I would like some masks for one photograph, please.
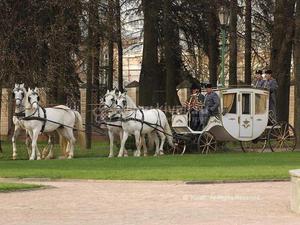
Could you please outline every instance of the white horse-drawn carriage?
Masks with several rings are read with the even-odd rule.
[[[257,88],[225,88],[214,91],[219,95],[220,100],[219,115],[210,117],[206,126],[200,131],[196,130],[192,130],[190,125],[191,117],[191,113],[177,113],[172,116],[172,126],[174,133],[174,140],[176,148],[182,148],[182,154],[184,153],[187,145],[192,143],[197,144],[197,150],[202,153],[208,153],[217,151],[217,142],[236,141],[240,142],[243,151],[264,151],[268,144],[271,151],[283,150],[290,151],[294,151],[296,144],[296,137],[294,129],[291,125],[285,122],[276,122],[272,116],[272,112],[269,112],[269,91],[262,89],[258,89]]]

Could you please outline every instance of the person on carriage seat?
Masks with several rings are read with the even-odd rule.
[[[206,91],[207,93],[205,97],[204,104],[204,109],[199,113],[200,115],[200,125],[198,129],[198,130],[202,130],[207,124],[208,121],[211,116],[216,116],[219,114],[219,110],[220,100],[218,95],[212,90],[212,86],[211,84],[207,84],[206,87]]]
[[[276,121],[277,116],[276,113],[276,93],[278,88],[278,84],[276,80],[272,76],[272,70],[266,70],[265,72],[266,76],[266,80],[264,83],[264,88],[268,89],[270,93],[269,96],[269,111],[271,114],[272,119]]]
[[[265,80],[263,80],[263,78],[262,74],[263,74],[262,70],[256,70],[255,77],[255,79],[252,85],[253,87],[258,88],[263,88],[264,86]]]
[[[203,106],[204,100],[205,98],[203,94],[201,94],[201,87],[198,85],[194,83],[193,83],[191,87],[191,94],[190,98],[185,104],[185,106],[189,109],[191,114],[191,118],[190,125],[193,130],[196,130],[199,126],[200,121],[199,120],[199,110],[201,106],[202,104]]]

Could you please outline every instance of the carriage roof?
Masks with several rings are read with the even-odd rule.
[[[248,92],[262,94],[267,94],[268,96],[269,92],[267,89],[261,88],[256,88],[249,86],[245,86],[243,87],[230,87],[214,89],[215,92],[219,94],[220,93],[225,93],[229,92],[233,93]]]

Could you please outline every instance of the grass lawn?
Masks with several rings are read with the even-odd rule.
[[[0,192],[7,192],[20,190],[24,190],[40,188],[42,186],[40,185],[29,184],[17,183],[0,183]]]
[[[5,142],[4,147],[4,152],[0,157],[0,177],[21,178],[52,178],[57,179],[62,178],[71,179],[136,180],[186,180],[209,181],[234,180],[289,179],[288,170],[293,169],[300,168],[300,152],[264,153],[251,153],[229,152],[219,153],[208,155],[188,154],[183,156],[175,155],[171,155],[160,157],[146,157],[136,158],[132,157],[124,158],[116,158],[110,159],[106,158],[108,151],[108,146],[104,143],[95,143],[92,150],[83,151],[75,150],[76,159],[70,160],[33,161],[23,160],[11,161],[11,145]],[[19,155],[21,159],[26,159],[25,149],[20,142],[19,147]]]

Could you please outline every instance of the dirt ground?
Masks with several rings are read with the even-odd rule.
[[[43,182],[32,182],[46,185],[50,185],[54,188],[39,190],[8,193],[0,193],[0,224],[7,225],[78,225],[99,225],[103,224],[124,225],[158,225],[213,224],[218,225],[222,224],[231,225],[261,224],[265,225],[270,224],[275,225],[300,224],[300,216],[289,212],[290,182],[243,183],[190,185],[180,182],[136,182],[114,181],[67,181]]]

